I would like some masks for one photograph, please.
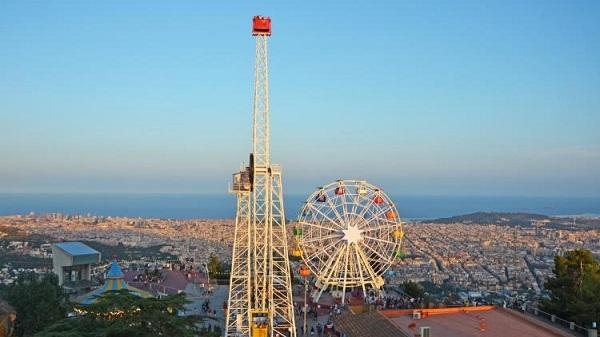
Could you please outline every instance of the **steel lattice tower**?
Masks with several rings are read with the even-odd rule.
[[[279,166],[270,164],[269,117],[268,38],[271,34],[271,20],[267,17],[255,16],[253,20],[253,35],[256,40],[255,78],[253,112],[253,146],[249,166],[234,175],[230,192],[235,193],[237,197],[237,207],[228,304],[226,311],[225,337],[241,336],[258,337],[296,336],[291,285],[290,266],[288,256],[288,246],[283,203],[281,171]]]

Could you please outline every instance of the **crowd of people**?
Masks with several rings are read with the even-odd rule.
[[[301,336],[326,337],[346,337],[343,333],[335,330],[334,319],[343,313],[345,309],[345,307],[339,304],[335,304],[331,306],[327,306],[314,303],[308,307],[307,315],[312,323],[309,324],[305,335],[303,326],[298,326],[298,335]],[[304,307],[302,303],[296,303],[298,311],[299,312],[303,313]],[[321,318],[327,314],[327,320],[322,325],[318,318]]]
[[[377,305],[378,309],[409,309],[421,307],[423,300],[422,298],[418,298],[398,296],[386,295],[378,299],[375,304]]]
[[[216,317],[217,312],[216,309],[212,308],[211,309],[210,302],[208,299],[204,301],[201,307],[201,309],[203,314],[209,316]]]
[[[408,296],[398,295],[394,295],[389,293],[383,292],[377,293],[371,290],[368,293],[364,300],[365,304],[372,305],[376,306],[377,310],[394,309],[407,309],[418,308],[422,306],[424,299],[422,298],[416,298]]]

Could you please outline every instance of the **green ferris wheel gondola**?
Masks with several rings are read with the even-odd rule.
[[[394,257],[397,259],[403,259],[407,256],[406,255],[402,250],[396,250],[394,253]]]

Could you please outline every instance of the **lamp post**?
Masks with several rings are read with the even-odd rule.
[[[204,265],[207,275],[207,281],[208,285],[207,286],[208,292],[210,295],[210,273],[209,271],[206,263],[202,264]]]
[[[304,279],[304,311],[303,315],[304,319],[303,324],[303,335],[306,336],[307,332],[307,304],[308,282],[308,276],[310,276],[311,272],[309,268],[308,267],[304,265],[300,267],[299,271],[300,277],[301,275]]]

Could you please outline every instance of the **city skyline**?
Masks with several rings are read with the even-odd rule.
[[[286,192],[302,194],[336,178],[364,178],[397,195],[533,195],[600,196],[600,99],[596,94],[600,83],[600,29],[597,18],[600,5],[592,1],[525,4],[519,2],[455,3],[434,2],[425,4],[356,2],[352,4],[305,2],[294,4],[262,3],[235,7],[184,2],[176,4],[104,2],[100,4],[63,2],[43,3],[8,1],[0,4],[0,140],[1,144],[0,192],[119,192],[224,193],[232,173],[249,153],[253,51],[248,18],[258,13],[273,17],[271,80],[272,159],[283,165]]]

